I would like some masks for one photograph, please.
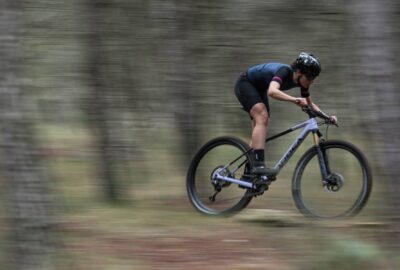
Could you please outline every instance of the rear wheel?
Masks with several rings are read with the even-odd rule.
[[[196,209],[203,213],[211,215],[221,215],[232,214],[242,209],[248,205],[252,198],[252,190],[244,188],[232,183],[215,179],[217,174],[232,178],[241,179],[245,178],[251,165],[250,147],[246,143],[239,139],[232,137],[219,137],[208,142],[196,153],[190,165],[187,175],[187,190],[190,201]]]
[[[320,172],[319,161],[316,148],[314,147],[307,151],[300,160],[295,170],[292,183],[292,192],[295,203],[298,209],[305,215],[320,218],[336,218],[355,215],[363,208],[369,197],[372,186],[372,175],[367,160],[360,150],[353,145],[343,141],[327,141],[320,144],[321,149],[327,166],[329,177],[323,180]]]

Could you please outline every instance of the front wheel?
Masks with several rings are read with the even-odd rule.
[[[316,147],[309,149],[301,158],[295,170],[292,182],[292,194],[296,205],[300,212],[308,216],[320,218],[337,218],[356,215],[363,208],[369,197],[372,186],[372,175],[366,158],[358,148],[348,142],[333,140],[320,143],[320,147],[328,175],[327,179],[322,179],[318,155]]]
[[[239,139],[232,137],[220,137],[206,143],[195,155],[189,167],[187,175],[187,190],[190,201],[196,209],[203,213],[211,215],[223,215],[232,214],[246,207],[252,198],[252,191],[234,184],[216,179],[217,174],[223,175],[227,177],[239,179],[246,176],[251,165],[250,147],[244,142]]]

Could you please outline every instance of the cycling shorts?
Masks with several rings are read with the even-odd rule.
[[[258,103],[264,103],[267,109],[269,115],[270,111],[269,102],[268,100],[267,89],[261,91],[257,90],[255,86],[250,82],[247,76],[247,73],[242,73],[238,79],[235,86],[235,94],[237,98],[243,107],[246,112],[250,113],[251,108]]]

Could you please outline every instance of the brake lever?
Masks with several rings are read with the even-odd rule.
[[[325,119],[325,124],[337,126],[335,127],[339,127],[340,126],[336,123],[334,123],[329,119]]]

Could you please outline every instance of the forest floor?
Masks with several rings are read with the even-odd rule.
[[[338,221],[319,221],[301,217],[293,208],[289,211],[258,209],[250,207],[237,215],[229,218],[220,218],[204,216],[193,209],[185,197],[155,202],[140,201],[134,205],[122,205],[111,207],[100,204],[96,207],[92,207],[70,212],[63,220],[62,229],[68,268],[78,270],[97,269],[188,269],[192,270],[203,269],[357,269],[399,269],[399,254],[394,245],[390,243],[390,225],[372,220],[364,216]]]
[[[263,196],[253,199],[246,209],[232,217],[212,217],[201,214],[194,209],[187,198],[184,184],[185,178],[170,167],[170,162],[159,163],[160,171],[168,173],[162,177],[158,174],[136,177],[134,182],[122,189],[126,201],[115,205],[99,201],[102,195],[100,186],[95,184],[96,174],[90,157],[82,156],[81,160],[65,158],[65,153],[61,153],[61,158],[57,159],[53,158],[53,170],[56,174],[54,185],[55,193],[62,208],[59,213],[60,233],[63,245],[61,265],[58,269],[91,270],[126,270],[134,269],[145,270],[162,269],[187,270],[214,269],[251,270],[256,269],[301,270],[368,270],[372,269],[393,270],[400,269],[399,237],[397,229],[388,221],[379,218],[384,211],[385,191],[380,181],[376,181],[370,198],[365,208],[354,218],[342,220],[319,220],[307,218],[299,214],[291,198],[291,173],[294,168],[288,168]]]

